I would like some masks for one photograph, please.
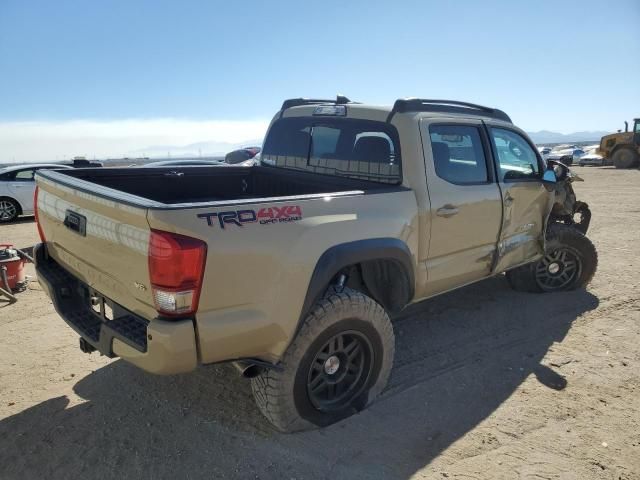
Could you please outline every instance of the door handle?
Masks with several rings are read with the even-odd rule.
[[[447,204],[437,210],[436,214],[441,217],[448,218],[455,215],[460,212],[456,206],[449,204]]]

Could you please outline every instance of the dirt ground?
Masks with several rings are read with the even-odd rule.
[[[397,353],[389,389],[375,405],[356,416],[323,430],[291,435],[275,433],[254,407],[249,383],[228,366],[209,366],[187,375],[156,378],[122,362],[79,352],[77,336],[57,315],[36,282],[10,307],[0,302],[0,478],[113,478],[400,479],[640,479],[640,206],[640,171],[575,167],[587,182],[575,185],[579,197],[589,203],[594,213],[590,235],[599,251],[599,269],[589,290],[543,296],[512,292],[501,276],[413,306],[396,319]],[[38,239],[32,218],[27,218],[16,224],[0,226],[0,243],[11,242],[24,248]]]

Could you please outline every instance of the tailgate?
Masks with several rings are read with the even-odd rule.
[[[82,281],[106,297],[111,299],[132,312],[148,319],[156,317],[149,280],[148,265],[148,248],[150,229],[146,218],[147,210],[143,207],[132,206],[104,196],[99,196],[38,176],[38,206],[39,222],[46,239],[48,252],[57,262]]]

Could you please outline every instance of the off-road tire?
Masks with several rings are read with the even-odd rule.
[[[597,251],[591,241],[583,234],[575,228],[560,224],[554,224],[549,226],[546,239],[546,257],[540,260],[509,271],[505,274],[511,287],[515,290],[529,292],[567,291],[586,287],[592,279],[597,269],[598,259]],[[536,274],[542,267],[542,262],[555,252],[566,249],[579,263],[579,269],[566,285],[551,289],[542,284]]]
[[[638,166],[639,161],[639,157],[637,152],[630,148],[620,148],[613,153],[612,158],[613,165],[618,169],[627,169],[632,168]]]
[[[278,369],[271,369],[251,380],[253,395],[260,410],[277,429],[284,432],[307,430],[329,425],[347,417],[365,408],[380,394],[387,384],[393,362],[395,350],[395,340],[391,322],[383,307],[367,296],[350,288],[345,288],[339,292],[331,287],[326,295],[317,302],[305,319],[295,338],[285,353]],[[309,372],[323,346],[337,335],[350,333],[365,336],[373,353],[368,375],[362,382],[361,391],[347,406],[337,411],[321,411],[313,404],[308,385]]]
[[[20,213],[20,207],[18,203],[14,200],[10,198],[0,198],[0,223],[8,223],[16,220]],[[14,213],[8,213],[12,211]],[[5,211],[7,212],[5,216]]]

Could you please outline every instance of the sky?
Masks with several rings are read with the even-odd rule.
[[[483,0],[359,1],[220,1],[106,0],[100,1],[0,0],[0,161],[56,160],[78,155],[93,157],[141,155],[166,151],[187,151],[193,143],[205,153],[258,140],[284,99],[298,96],[328,98],[340,93],[360,102],[389,105],[396,99],[410,96],[464,100],[501,108],[526,131],[550,130],[565,133],[590,130],[616,131],[625,121],[640,116],[640,0],[524,1]]]

